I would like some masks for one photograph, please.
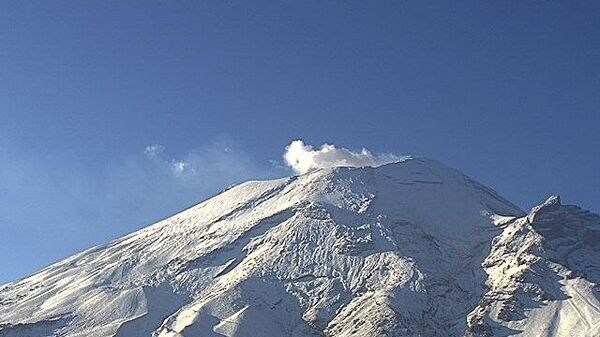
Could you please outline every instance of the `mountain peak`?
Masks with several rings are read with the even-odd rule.
[[[560,195],[554,194],[547,198],[545,202],[539,205],[532,208],[528,215],[528,219],[531,223],[535,221],[535,217],[542,213],[547,212],[551,212],[557,209],[562,205]]]
[[[490,310],[513,310],[501,297],[517,289],[532,289],[542,281],[525,282],[530,275],[535,275],[536,261],[557,262],[544,252],[544,238],[556,227],[543,225],[563,221],[576,224],[585,214],[569,208],[558,214],[544,212],[558,203],[556,197],[540,207],[530,221],[520,209],[490,189],[454,169],[427,158],[409,158],[377,167],[341,167],[322,169],[286,179],[245,182],[165,220],[100,247],[96,247],[47,268],[33,276],[0,288],[0,336],[130,337],[155,336],[301,337],[316,336],[458,336],[496,330],[495,325],[533,332],[536,323],[526,320],[515,326]],[[549,277],[567,278],[567,268],[579,276],[577,284],[568,283],[590,303],[585,314],[572,321],[588,323],[598,317],[596,300],[584,292],[595,283],[593,265],[566,263],[565,269],[548,269]],[[594,217],[583,226],[574,226],[568,236],[573,239],[596,230]],[[563,307],[558,295],[547,300],[547,306]],[[583,243],[584,260],[598,248]],[[589,329],[568,336],[584,336]],[[496,226],[497,218],[505,219],[502,226]]]

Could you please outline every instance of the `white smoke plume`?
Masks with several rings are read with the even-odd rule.
[[[302,174],[316,169],[342,166],[349,167],[363,167],[368,166],[373,167],[389,163],[401,161],[403,157],[390,154],[373,155],[369,150],[363,148],[361,152],[356,152],[343,148],[338,148],[333,145],[327,144],[322,145],[319,149],[315,149],[311,146],[306,144],[301,140],[294,140],[286,148],[284,155],[285,162],[297,173]]]

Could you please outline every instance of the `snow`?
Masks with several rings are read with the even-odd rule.
[[[471,331],[484,330],[499,335],[511,331],[517,331],[523,336],[600,336],[600,305],[597,287],[600,280],[600,216],[591,213],[574,206],[562,206],[559,196],[555,195],[542,204],[533,208],[527,216],[516,219],[503,230],[502,234],[495,238],[491,252],[483,264],[488,276],[487,283],[489,289],[478,307],[470,315],[469,320]]]
[[[101,247],[96,247],[49,267],[28,278],[0,287],[0,336],[128,336],[236,336],[444,336],[520,334],[526,336],[597,336],[600,318],[597,286],[600,281],[600,217],[573,206],[563,206],[556,196],[527,214],[488,188],[452,168],[425,158],[407,158],[400,162],[377,167],[320,169],[299,176],[271,181],[253,181],[235,186],[208,200],[160,222]]]

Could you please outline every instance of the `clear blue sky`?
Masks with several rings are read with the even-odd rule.
[[[269,178],[291,174],[281,166],[281,154],[291,139],[300,138],[315,146],[327,142],[352,149],[424,155],[454,166],[488,185],[526,209],[559,191],[564,200],[600,212],[600,6],[597,1],[533,2],[504,1],[493,4],[479,2],[293,1],[167,1],[153,2],[115,1],[2,1],[0,11],[0,283],[17,279],[81,250],[113,239],[206,198],[229,184],[252,178]],[[187,162],[186,174],[174,175],[173,166]]]

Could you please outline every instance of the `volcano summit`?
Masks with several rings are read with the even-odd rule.
[[[51,266],[30,277],[0,287],[0,336],[36,337],[49,336],[82,337],[199,337],[418,336],[544,336],[587,337],[600,336],[600,216],[573,206],[562,205],[557,195],[527,213],[486,187],[463,174],[435,161],[422,158],[402,158],[399,162],[375,167],[318,169],[299,176],[270,181],[250,181],[237,186],[169,218],[103,246],[96,247]]]

